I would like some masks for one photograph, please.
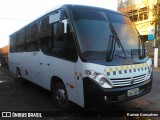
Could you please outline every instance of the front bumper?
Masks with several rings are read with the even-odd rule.
[[[150,79],[144,82],[134,85],[126,86],[122,87],[110,88],[102,88],[100,85],[90,78],[87,77],[83,79],[84,93],[85,108],[86,107],[87,107],[95,105],[103,105],[107,103],[111,103],[118,102],[126,101],[132,99],[142,96],[150,92],[151,91],[152,83],[152,74],[150,78]],[[133,89],[135,88],[139,88],[139,94],[128,97],[127,92],[129,90]],[[107,100],[105,99],[106,100],[103,99],[107,97]]]

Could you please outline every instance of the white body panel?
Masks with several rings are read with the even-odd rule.
[[[40,85],[39,79],[41,74],[40,67],[40,52],[24,52],[22,55],[21,63],[23,63],[23,67],[20,66],[20,70],[22,67],[21,73],[23,78],[24,77],[26,79],[27,79],[35,83],[36,84]]]
[[[84,99],[83,82],[83,78],[86,77],[85,74],[85,70],[92,70],[96,72],[101,73],[108,78],[125,78],[132,77],[144,74],[148,73],[148,69],[144,70],[145,71],[140,71],[129,73],[126,74],[122,72],[122,74],[114,75],[111,73],[117,69],[125,70],[130,68],[134,69],[134,68],[138,69],[139,67],[146,66],[150,66],[151,64],[151,59],[146,62],[147,63],[124,66],[105,66],[97,64],[89,63],[83,63],[78,57],[78,61],[76,63],[72,62],[46,55],[41,52],[24,52],[22,53],[9,53],[9,66],[10,70],[14,73],[16,73],[16,67],[20,68],[22,76],[23,77],[41,86],[46,89],[50,90],[51,83],[51,79],[54,75],[55,76],[59,77],[64,83],[67,90],[69,100],[83,107],[84,107]],[[72,88],[68,85],[73,84],[74,84],[74,88]],[[110,76],[107,76],[107,72],[111,72]],[[27,70],[28,76],[26,73]]]
[[[41,86],[46,89],[50,90],[51,82],[52,77],[55,76],[59,77],[64,83],[67,90],[68,95],[68,99],[75,103],[79,104],[80,106],[84,106],[83,93],[83,84],[82,77],[79,78],[79,80],[77,80],[77,75],[78,77],[82,70],[82,63],[79,58],[77,63],[73,62],[72,62],[58,58],[56,58],[52,56],[48,56],[41,52],[41,51],[39,52],[33,52],[13,53],[9,53],[9,67],[11,72],[16,73],[16,69],[19,68],[21,72],[22,77],[32,82]],[[74,88],[72,88],[68,85],[73,84],[74,84]],[[76,71],[78,71],[76,76]]]

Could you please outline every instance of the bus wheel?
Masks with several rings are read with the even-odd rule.
[[[24,80],[21,75],[20,69],[17,68],[16,73],[16,77],[17,81],[21,84],[24,84]]]
[[[72,105],[70,104],[72,104],[68,99],[68,97],[66,89],[63,83],[59,82],[55,84],[53,89],[52,92],[52,96],[54,101],[59,108],[63,110],[70,110]]]

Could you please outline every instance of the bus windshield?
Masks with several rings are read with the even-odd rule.
[[[119,13],[101,11],[89,10],[85,10],[77,9],[72,11],[72,15],[77,35],[78,39],[78,41],[81,53],[84,58],[87,59],[87,57],[94,57],[90,53],[101,53],[103,57],[107,56],[105,55],[108,49],[108,45],[113,35],[113,32],[111,28],[110,21],[121,43],[121,47],[116,44],[115,46],[115,50],[114,55],[118,55],[122,57],[126,55],[122,52],[122,46],[124,50],[127,56],[131,56],[131,51],[134,50],[138,50],[139,48],[139,36],[136,30],[129,19],[129,18],[124,15],[118,14]],[[96,58],[95,54],[94,55]]]

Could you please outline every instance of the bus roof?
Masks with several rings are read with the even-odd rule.
[[[68,11],[68,10],[73,9],[93,9],[97,10],[104,11],[112,12],[120,14],[125,15],[125,14],[112,10],[105,8],[98,7],[94,6],[81,5],[73,4],[62,4],[64,5],[60,5],[56,7],[55,7],[52,9],[46,12],[37,18],[32,21],[28,23],[24,26],[22,27],[18,30],[11,34],[10,36],[22,29],[23,29],[29,25],[37,20],[38,20],[44,16],[51,13],[52,12],[59,9],[64,9]]]
[[[103,10],[107,11],[105,10],[114,12],[119,13],[119,12],[105,8],[98,7],[94,6],[83,5],[75,4],[62,4],[64,5],[60,5],[53,8],[45,13],[46,14],[40,15],[42,16],[47,14],[55,10],[63,8],[66,9],[70,10],[68,9],[79,9],[77,8],[82,9],[92,9]]]
[[[73,9],[94,9],[99,10],[106,11],[110,12],[108,11],[118,13],[123,15],[125,14],[116,11],[105,8],[98,7],[94,6],[83,5],[73,4],[62,4],[64,5],[60,5],[50,10],[41,16],[41,17],[54,11],[55,10],[62,9],[60,8],[68,10]]]

